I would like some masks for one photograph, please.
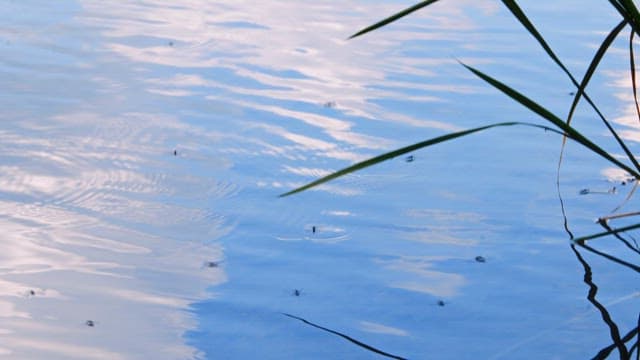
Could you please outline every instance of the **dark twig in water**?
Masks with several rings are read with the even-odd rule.
[[[632,230],[640,228],[640,223],[622,227],[603,232],[577,238],[572,240],[573,242],[581,245],[591,240],[619,233],[623,233]]]
[[[595,249],[587,245],[583,242],[574,242],[574,244],[579,246],[593,253],[601,256],[609,260],[619,264],[627,267],[635,271],[640,273],[640,266],[635,265],[620,259],[604,252]]]
[[[606,359],[616,347],[616,344],[612,344],[599,351],[597,355],[591,359],[595,360]],[[640,325],[640,317],[638,327],[632,330],[623,337],[622,340],[625,344],[626,343],[633,339],[636,335],[640,337],[640,331],[639,333]],[[635,349],[639,346],[637,342],[633,346],[629,348],[629,354],[631,355]],[[636,353],[636,358],[637,360],[638,353]]]
[[[638,249],[638,245],[634,238],[633,240],[635,244],[635,247],[626,239],[622,237],[623,236],[619,233],[614,233],[613,235],[627,246],[628,248],[637,253],[640,254],[640,249]],[[613,230],[608,224],[606,220],[601,218],[598,221],[599,224],[608,231],[613,231]]]
[[[563,156],[563,151],[561,151],[559,160],[558,164],[556,180],[556,188],[559,201],[562,215],[563,219],[563,225],[565,232],[569,235],[570,239],[574,240],[574,234],[571,232],[568,220],[560,187],[560,172]]]
[[[361,342],[349,336],[333,330],[320,326],[302,318],[286,313],[281,313],[284,315],[298,320],[307,324],[311,326],[339,336],[357,345],[375,353],[391,358],[396,359],[405,360],[405,358],[390,354],[375,348],[371,346]]]
[[[629,353],[625,345],[620,336],[619,329],[611,317],[608,311],[596,298],[598,288],[593,281],[592,272],[590,265],[583,258],[574,245],[570,245],[578,260],[582,265],[585,271],[584,278],[584,282],[589,286],[589,290],[587,298],[598,310],[601,314],[603,320],[609,328],[611,337],[620,354],[621,359],[629,359]]]
[[[640,212],[628,212],[626,213],[616,214],[602,217],[598,219],[598,223],[602,224],[603,222],[608,225],[608,221],[610,220],[628,217],[640,215]],[[628,235],[634,243],[635,247],[628,243],[624,243],[628,246],[633,250],[640,253],[640,246],[634,237],[630,235]],[[636,182],[632,191],[633,193],[637,187],[638,183]],[[627,201],[629,199],[631,194],[627,197]],[[613,231],[612,229],[608,228],[609,231]],[[613,211],[616,211],[619,207],[618,208]]]

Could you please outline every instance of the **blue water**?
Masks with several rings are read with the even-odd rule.
[[[351,33],[412,3],[396,1],[255,2],[197,1],[122,1],[115,4],[80,0],[61,4],[43,1],[8,1],[0,10],[0,77],[4,91],[0,98],[0,230],[0,356],[13,359],[287,359],[369,359],[383,356],[347,340],[339,333],[391,355],[414,359],[589,359],[614,342],[600,313],[589,301],[584,268],[572,249],[563,222],[555,181],[561,138],[549,132],[521,127],[496,129],[403,156],[291,197],[279,198],[282,193],[367,157],[452,131],[502,121],[543,121],[472,76],[457,60],[476,66],[565,117],[575,88],[498,1],[443,2],[377,32],[348,42]],[[621,204],[633,187],[607,163],[574,144],[568,144],[561,173],[561,189],[571,230],[577,236],[603,231],[594,221]],[[552,4],[525,1],[521,4],[571,70],[580,77],[597,46],[619,20],[608,3],[585,5],[575,0]],[[605,60],[588,91],[636,151],[639,127],[633,113],[625,40],[620,39]],[[598,301],[604,305],[623,336],[637,328],[640,299],[637,272],[578,247],[593,273]],[[582,106],[573,123],[609,151],[620,153],[591,110]],[[612,237],[589,243],[600,250],[636,265],[638,256]],[[633,197],[620,212],[636,211]]]

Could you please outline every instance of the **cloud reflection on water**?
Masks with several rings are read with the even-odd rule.
[[[416,75],[435,63],[454,62],[449,58],[415,58],[404,56],[387,56],[383,67],[379,57],[404,39],[420,40],[418,36],[426,36],[430,39],[440,37],[451,29],[466,31],[473,29],[473,22],[455,8],[442,8],[436,15],[426,14],[432,27],[429,32],[396,30],[390,36],[383,34],[374,40],[344,41],[348,31],[361,25],[363,15],[390,12],[394,6],[377,3],[368,3],[366,9],[355,5],[353,14],[345,14],[341,7],[325,4],[271,2],[255,6],[239,3],[232,4],[197,1],[173,8],[144,4],[123,6],[116,9],[103,9],[99,3],[83,2],[94,26],[100,26],[111,41],[107,46],[109,50],[137,63],[161,65],[176,69],[177,75],[149,80],[156,85],[151,91],[172,96],[189,96],[195,93],[214,92],[206,98],[235,102],[242,98],[242,106],[253,109],[260,109],[293,118],[323,129],[338,142],[372,148],[389,147],[358,133],[347,123],[309,112],[293,112],[290,107],[270,105],[275,100],[318,105],[330,101],[337,102],[340,112],[350,116],[399,122],[414,126],[450,130],[458,128],[447,123],[388,112],[370,99],[407,99],[406,89],[417,86],[408,81],[389,81],[388,73],[410,73]],[[439,101],[438,91],[457,91],[453,85],[420,85],[416,90],[425,90],[433,95],[409,95],[419,101]],[[488,2],[475,3],[471,6],[486,7],[487,12],[496,8]],[[180,74],[185,68],[208,75]],[[461,35],[449,35],[451,41],[462,41]],[[459,91],[472,91],[468,86],[462,86]],[[253,26],[230,26],[229,24],[251,24]]]
[[[0,147],[6,157],[2,165],[0,226],[11,234],[1,258],[0,274],[6,281],[0,312],[7,320],[9,348],[0,351],[35,357],[30,351],[48,352],[60,358],[153,358],[161,352],[173,359],[197,356],[197,350],[183,343],[182,335],[196,326],[187,305],[212,296],[206,289],[226,282],[225,268],[202,265],[224,259],[223,248],[214,242],[233,229],[226,217],[216,212],[215,205],[236,195],[240,186],[292,187],[292,176],[276,182],[282,172],[304,179],[395,145],[392,134],[372,135],[362,132],[362,121],[397,125],[405,131],[438,134],[461,127],[427,115],[421,107],[410,113],[380,105],[381,100],[446,105],[448,93],[469,94],[478,91],[475,87],[454,85],[431,67],[456,62],[446,54],[412,56],[397,51],[398,42],[436,40],[462,45],[475,23],[459,8],[440,8],[441,12],[416,15],[430,18],[425,24],[394,28],[376,37],[347,42],[343,39],[370,19],[397,10],[397,4],[362,2],[321,3],[273,1],[257,3],[245,1],[212,2],[194,0],[168,6],[152,2],[123,3],[108,6],[98,1],[80,1],[81,11],[74,12],[74,25],[95,37],[81,44],[73,43],[72,31],[42,46],[55,54],[65,87],[58,79],[26,82],[45,104],[2,125]],[[447,258],[397,256],[382,265],[402,279],[388,283],[392,287],[444,297],[454,296],[466,282],[463,275],[434,270],[436,263]],[[402,239],[457,245],[475,244],[476,239],[463,233],[467,228],[452,228],[452,222],[476,225],[482,221],[470,213],[416,211],[406,214],[414,220],[430,220],[437,225],[418,228],[409,226],[397,231]],[[287,228],[283,240],[308,240],[321,245],[347,243],[353,236],[344,226],[321,223],[322,236],[300,236],[298,229]],[[376,177],[356,175],[346,179],[345,183],[324,185],[324,191],[344,196],[368,193],[365,183]],[[360,323],[364,331],[405,336],[408,331],[371,322]],[[25,84],[15,81],[10,83],[23,105],[33,100],[20,92]],[[467,1],[463,4],[495,12],[495,3]],[[275,167],[251,165],[273,159],[296,161]],[[45,65],[31,63],[20,67],[41,76]],[[404,73],[433,80],[425,84],[398,76]],[[312,168],[308,159],[340,160]],[[236,171],[234,180],[218,180],[230,167]],[[50,114],[49,101],[62,103]],[[339,210],[334,217],[354,214],[349,210]],[[37,40],[45,33],[31,31],[29,35]],[[88,319],[95,321],[95,327],[85,326]],[[15,71],[15,63],[2,66]],[[289,225],[303,215],[295,214]],[[453,34],[452,28],[468,34]]]
[[[206,202],[231,196],[235,187],[193,175],[176,177],[180,170],[165,159],[175,160],[165,145],[166,129],[204,139],[212,134],[153,117],[153,123],[136,113],[109,118],[87,112],[66,114],[38,120],[27,118],[23,123],[5,124],[1,135],[0,149],[6,156],[0,186],[0,226],[3,230],[3,250],[0,254],[0,299],[0,315],[3,319],[3,352],[12,357],[29,358],[88,358],[112,359],[123,358],[148,358],[164,352],[170,358],[190,358],[196,353],[194,349],[181,343],[181,336],[195,324],[188,311],[189,304],[208,295],[205,288],[227,281],[223,269],[202,267],[204,262],[223,259],[222,249],[209,243],[228,231],[226,220],[205,207],[200,198]],[[96,324],[90,327],[84,323],[89,320]]]

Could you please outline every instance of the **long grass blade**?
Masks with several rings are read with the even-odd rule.
[[[569,75],[574,81],[577,87],[577,83],[569,71],[556,55],[541,34],[537,30],[522,10],[517,4],[514,0],[502,0],[503,4],[507,7],[516,18],[527,30],[540,44],[549,56],[557,65],[561,67],[563,71]]]
[[[541,106],[527,97],[497,80],[483,73],[478,70],[463,63],[460,63],[473,73],[508,96],[542,117],[553,124],[558,128],[564,132],[571,138],[598,155],[614,164],[627,172],[637,179],[640,179],[640,173],[621,162],[584,136],[582,134],[545,108]]]
[[[418,10],[422,8],[432,4],[439,0],[426,0],[412,6],[401,11],[378,22],[365,28],[350,36],[348,39],[352,39],[387,25]]]
[[[640,13],[632,0],[620,0],[620,2],[626,11],[630,18],[632,23],[636,25],[640,25]],[[637,28],[637,26],[633,28]]]
[[[635,245],[630,242],[633,241],[637,246],[637,243],[635,239],[631,236],[630,235],[631,241],[625,238],[619,233],[613,233],[612,235],[622,242],[628,249],[640,255],[640,250],[639,248],[633,246]],[[599,221],[599,223],[604,229],[608,231],[612,231],[614,229],[605,221]]]
[[[570,124],[574,113],[577,106],[584,93],[587,86],[600,63],[610,46],[627,24],[627,23],[624,19],[612,29],[603,41],[593,57],[579,85],[574,97],[567,119],[567,124]]]
[[[578,104],[583,95],[588,84],[609,47],[617,37],[627,23],[624,19],[609,33],[596,52],[589,65],[575,95],[567,117],[566,124],[570,124]],[[561,166],[566,142],[566,138],[563,138],[563,142],[562,142],[558,164],[558,173]],[[631,158],[634,159],[633,155]]]
[[[542,125],[520,122],[501,122],[447,134],[414,144],[389,152],[377,156],[357,163],[348,167],[330,174],[305,185],[280,195],[280,197],[288,196],[314,187],[350,173],[360,170],[410,152],[444,142],[496,127],[512,126],[517,125],[529,126],[539,128],[561,134],[563,133],[551,128]]]
[[[632,11],[628,10],[625,4],[620,0],[611,0],[609,1],[612,5],[618,12],[632,27],[634,32],[640,35],[640,17],[633,17]]]
[[[514,0],[502,0],[505,5],[527,30],[540,44],[548,55],[565,73],[576,87],[580,90],[580,85],[568,69],[560,60],[556,55],[543,37],[538,31]],[[604,124],[637,170],[640,171],[640,165],[635,158],[635,157],[610,124],[595,104],[582,88],[582,95],[597,113]]]
[[[607,236],[614,234],[623,233],[632,230],[640,228],[640,223],[635,224],[622,227],[616,228],[602,232],[586,236],[576,238],[573,240],[575,243],[582,244],[588,241]]]
[[[576,92],[566,120],[566,124],[570,125],[575,111],[579,102],[583,95],[588,84],[605,54],[607,50],[620,33],[627,23],[626,20],[622,20],[607,36],[598,49],[591,61],[587,70],[580,83]],[[565,230],[572,239],[574,236],[570,229],[562,195],[560,188],[560,173],[564,157],[564,153],[566,146],[566,136],[563,136],[558,162],[556,178],[556,186],[561,208],[563,219],[563,223]]]
[[[630,71],[632,82],[632,88],[636,111],[640,122],[640,105],[638,101],[636,76],[635,59],[633,43],[635,32],[631,31],[630,33],[629,44],[630,69]]]

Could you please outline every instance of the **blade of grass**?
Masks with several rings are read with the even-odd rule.
[[[548,55],[565,73],[576,87],[580,90],[580,85],[568,69],[560,60],[556,55],[543,37],[538,31],[514,0],[502,0],[503,4],[507,7],[516,18],[539,43]],[[635,157],[595,104],[590,98],[582,87],[582,95],[597,113],[604,124],[637,170],[640,171],[640,165],[635,158]]]
[[[632,243],[628,240],[623,237],[620,233],[612,233],[612,235],[622,242],[627,248],[634,252],[636,252],[639,256],[640,254],[640,250],[634,247]],[[608,231],[612,231],[613,229],[608,223],[603,221],[604,222],[600,222],[600,224],[604,229]]]
[[[640,122],[640,106],[638,102],[637,91],[636,74],[635,63],[635,59],[633,45],[633,41],[635,33],[636,32],[630,31],[629,44],[630,66],[630,71],[632,82],[632,88],[634,100],[636,107],[636,112]]]
[[[640,228],[640,223],[635,224],[617,228],[613,228],[610,230],[586,236],[579,237],[573,240],[575,243],[582,244],[588,241],[607,236],[614,234],[623,233],[632,230]]]
[[[640,25],[640,13],[632,0],[620,0],[620,2],[626,11],[628,13],[632,23],[637,24],[635,25]]]
[[[634,32],[640,35],[640,17],[634,17],[632,13],[626,7],[621,1],[617,0],[609,0],[612,5],[618,12],[632,27]]]
[[[596,52],[589,65],[582,80],[579,85],[574,97],[567,119],[567,124],[570,124],[571,120],[579,102],[588,84],[608,49],[613,42],[622,30],[626,26],[627,22],[623,20],[611,30]]]
[[[288,196],[311,188],[348,174],[402,155],[416,150],[472,134],[478,132],[497,127],[520,125],[535,127],[561,134],[563,133],[551,128],[544,126],[535,124],[519,122],[502,122],[456,132],[447,134],[414,144],[389,152],[377,156],[360,162],[316,180],[312,182],[280,195],[280,197]]]
[[[573,115],[578,104],[584,93],[586,88],[607,50],[625,26],[627,22],[623,20],[609,33],[596,52],[589,65],[575,95],[567,117],[566,123],[570,125]],[[560,154],[558,168],[558,173],[561,166],[566,142],[566,138],[563,138]],[[635,158],[632,155],[631,158]]]
[[[626,20],[622,20],[618,25],[611,30],[596,52],[589,65],[575,95],[566,120],[566,124],[570,125],[575,110],[589,82],[607,50],[622,30],[626,25]],[[574,236],[570,229],[560,187],[560,174],[563,161],[567,138],[563,135],[560,152],[558,160],[556,179],[556,187],[563,218],[563,225],[568,235],[573,239]]]
[[[640,179],[640,173],[621,162],[584,136],[582,134],[545,108],[513,89],[493,78],[468,65],[460,63],[466,68],[476,75],[508,96],[542,117],[553,124],[571,138],[598,155],[614,164],[627,172],[637,179]]]
[[[399,12],[380,21],[372,25],[365,28],[350,36],[348,39],[352,39],[387,25],[418,10],[429,5],[438,1],[439,0],[427,0],[416,4]]]
[[[561,67],[563,71],[569,75],[574,81],[573,81],[577,87],[578,85],[575,80],[568,70],[556,55],[541,34],[537,30],[522,10],[517,4],[514,0],[502,0],[503,4],[507,7],[516,18],[527,30],[539,43],[543,48],[549,56],[557,65]]]

